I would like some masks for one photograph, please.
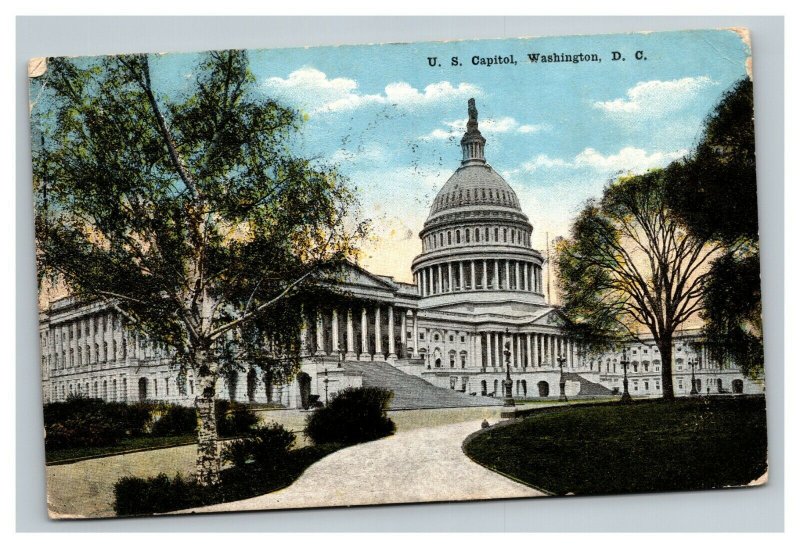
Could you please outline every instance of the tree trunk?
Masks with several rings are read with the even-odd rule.
[[[673,379],[672,340],[672,334],[660,337],[658,341],[658,346],[662,361],[661,377],[662,379],[662,398],[668,400],[674,399]]]
[[[198,441],[196,465],[196,480],[201,485],[211,485],[219,483],[219,473],[220,465],[217,445],[218,437],[215,413],[215,377],[208,366],[206,352],[200,351],[198,355],[198,369],[201,392],[195,399],[195,404],[198,417]]]

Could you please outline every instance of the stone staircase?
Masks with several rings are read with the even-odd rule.
[[[478,395],[474,396],[453,390],[437,387],[419,377],[405,373],[385,362],[346,361],[342,364],[346,374],[361,374],[363,387],[377,387],[389,389],[394,392],[394,397],[390,405],[390,409],[416,409],[431,408],[499,406],[503,403],[497,399]]]
[[[611,396],[613,391],[598,383],[593,382],[576,373],[564,372],[564,379],[567,381],[576,382],[580,383],[580,390],[578,394],[580,396]]]

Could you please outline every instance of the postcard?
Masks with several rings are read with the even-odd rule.
[[[731,29],[303,48],[37,58],[29,64],[43,407],[49,516],[63,519],[692,490],[763,485],[767,480],[767,442],[755,158],[752,64],[749,32]]]

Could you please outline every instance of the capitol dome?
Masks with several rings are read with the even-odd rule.
[[[521,212],[520,204],[515,192],[505,180],[487,164],[481,165],[466,165],[459,168],[448,180],[437,195],[432,205],[430,215],[433,216],[445,210],[471,206],[500,206],[512,208]]]
[[[458,301],[465,292],[479,292],[489,299],[513,299],[544,304],[541,279],[542,255],[531,247],[532,226],[522,209],[515,191],[486,161],[484,153],[486,140],[480,133],[474,99],[470,99],[468,129],[461,140],[462,156],[461,164],[441,188],[431,206],[430,213],[419,235],[422,241],[422,253],[415,258],[412,267],[420,296],[444,301]]]

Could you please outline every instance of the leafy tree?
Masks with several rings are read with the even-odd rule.
[[[569,238],[561,241],[557,247],[556,265],[560,292],[568,330],[588,347],[638,338],[642,325],[650,331],[661,353],[663,398],[674,399],[672,376],[672,339],[677,328],[699,310],[701,296],[707,277],[708,260],[720,247],[706,239],[689,233],[666,206],[671,184],[664,170],[653,170],[645,174],[623,177],[607,185],[600,201],[590,201],[575,220]]]
[[[674,190],[670,195],[670,207],[679,215],[691,232],[703,238],[713,238],[725,246],[725,252],[714,261],[703,301],[704,335],[709,344],[710,355],[719,361],[731,358],[747,373],[755,374],[763,369],[763,354],[755,150],[753,114],[753,88],[751,79],[745,77],[727,90],[707,118],[702,137],[695,150],[683,161],[672,164],[669,168]]]
[[[199,393],[195,401],[199,421],[197,479],[201,485],[219,481],[219,460],[214,405],[216,384],[232,351],[245,354],[259,346],[245,336],[250,325],[258,325],[260,341],[267,341],[274,356],[295,367],[298,361],[301,307],[311,311],[322,287],[354,253],[365,226],[353,220],[356,201],[338,172],[292,153],[292,141],[303,121],[298,114],[261,95],[242,51],[223,51],[201,57],[184,89],[157,85],[159,56],[135,55],[89,59],[49,58],[45,74],[31,82],[38,100],[31,111],[37,136],[34,154],[38,264],[45,283],[65,285],[78,298],[105,302],[123,317],[127,328],[138,330],[155,343],[169,347],[179,368],[192,370]]]

